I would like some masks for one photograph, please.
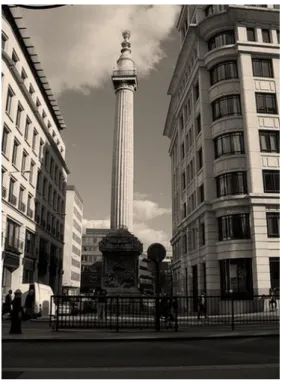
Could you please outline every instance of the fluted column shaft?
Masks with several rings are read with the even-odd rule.
[[[133,134],[134,128],[133,124],[134,120],[133,113],[134,87],[126,84],[121,84],[116,91],[116,98],[115,121],[113,148],[112,175],[111,215],[111,229],[127,228],[130,231],[132,231],[133,217],[133,167],[134,163],[133,154]]]

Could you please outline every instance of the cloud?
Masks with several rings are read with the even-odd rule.
[[[168,233],[162,230],[156,229],[149,226],[146,222],[154,218],[165,214],[169,214],[171,211],[170,209],[160,208],[158,204],[154,202],[147,200],[134,200],[134,219],[133,232],[140,240],[143,244],[144,251],[146,251],[149,245],[153,243],[158,242],[164,245],[169,250],[171,246],[169,242],[170,238]],[[110,228],[110,218],[107,218],[103,220],[91,220],[83,219],[83,233],[85,233],[86,228]],[[145,194],[141,194],[142,197]]]
[[[140,77],[148,75],[164,57],[166,53],[162,50],[161,43],[168,38],[175,24],[180,7],[175,5],[77,5],[49,10],[45,10],[40,13],[26,10],[22,11],[26,23],[52,89],[57,95],[67,89],[77,89],[88,95],[90,88],[102,86],[105,82],[110,80],[111,73],[120,53],[122,38],[121,34],[126,28],[131,31],[132,54]]]
[[[163,215],[170,214],[171,214],[171,209],[166,208],[162,208],[156,203],[152,201],[142,199],[144,200],[134,200],[133,208],[134,210],[134,220],[137,222],[143,221],[150,220]]]

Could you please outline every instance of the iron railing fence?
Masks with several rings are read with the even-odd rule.
[[[51,305],[53,300],[56,309],[50,317],[50,322],[55,330],[64,329],[111,329],[117,331],[121,329],[149,329],[158,331],[168,329],[172,329],[176,331],[198,326],[229,326],[234,330],[237,325],[278,325],[280,316],[280,299],[261,296],[255,296],[247,300],[238,300],[231,297],[225,300],[218,296],[210,296],[206,297],[204,306],[200,306],[199,300],[192,297],[126,297],[116,296],[98,297],[92,296],[52,296]]]

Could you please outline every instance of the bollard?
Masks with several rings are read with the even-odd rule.
[[[20,289],[17,289],[14,294],[14,298],[12,302],[11,321],[10,334],[22,334],[22,293]]]

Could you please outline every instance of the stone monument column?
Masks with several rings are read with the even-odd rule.
[[[113,71],[112,80],[116,95],[115,122],[113,148],[112,175],[111,204],[111,229],[125,229],[132,230],[133,220],[133,182],[134,178],[133,171],[134,162],[133,155],[134,131],[134,93],[137,88],[137,75],[134,61],[132,60],[129,40],[130,36],[130,32],[126,30],[123,34],[124,40],[121,45],[122,45],[121,55],[117,62],[117,68]]]

